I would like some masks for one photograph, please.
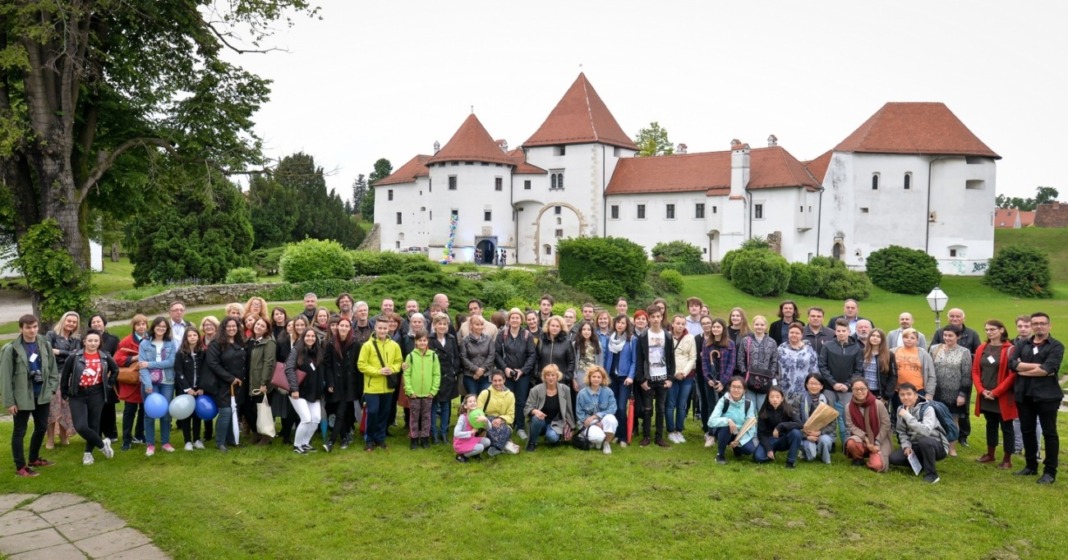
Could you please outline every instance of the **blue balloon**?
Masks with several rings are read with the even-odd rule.
[[[146,396],[144,403],[145,413],[149,418],[158,419],[164,417],[168,412],[168,408],[169,404],[166,398],[162,394],[154,392]]]
[[[211,420],[215,418],[218,413],[218,409],[212,397],[205,395],[201,395],[196,398],[196,403],[195,412],[198,417],[203,420]]]

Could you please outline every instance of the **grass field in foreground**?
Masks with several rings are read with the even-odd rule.
[[[783,468],[784,453],[774,464],[756,465],[744,459],[716,465],[711,451],[702,448],[694,421],[687,424],[688,443],[668,449],[617,446],[613,455],[542,446],[537,451],[458,465],[449,447],[409,451],[404,437],[391,437],[389,450],[366,453],[358,448],[298,456],[282,445],[237,449],[226,455],[213,451],[182,452],[180,431],[173,433],[178,452],[145,458],[142,446],[83,468],[80,441],[44,454],[59,463],[34,479],[17,479],[11,470],[0,477],[0,492],[72,492],[103,503],[176,558],[626,558],[729,558],[898,557],[914,549],[931,558],[1057,558],[1068,546],[1063,520],[1064,479],[1049,488],[976,461],[985,423],[974,420],[973,446],[938,464],[943,481],[932,486],[898,468],[883,476],[852,466],[838,453],[830,466],[804,462],[791,472]],[[0,439],[10,439],[11,423],[0,424]]]

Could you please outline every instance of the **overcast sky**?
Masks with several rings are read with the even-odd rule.
[[[925,1],[717,2],[470,1],[440,2],[320,0],[322,20],[298,18],[294,27],[278,31],[273,44],[289,51],[239,57],[240,65],[274,81],[271,100],[255,118],[268,155],[276,159],[297,151],[309,152],[328,173],[327,184],[347,199],[358,173],[370,174],[374,161],[385,156],[396,168],[418,153],[430,154],[435,140],[445,144],[472,109],[492,135],[518,147],[533,133],[582,70],[626,132],[632,136],[652,121],[660,121],[674,143],[687,143],[690,152],[727,150],[733,137],[759,148],[774,133],[780,145],[802,160],[815,158],[841,141],[887,101],[942,101],[1003,160],[998,161],[997,193],[1030,197],[1038,185],[1055,186],[1067,200],[1065,127],[1068,123],[1068,32],[1068,4],[1060,2]]]

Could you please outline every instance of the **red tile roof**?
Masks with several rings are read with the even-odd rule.
[[[975,136],[943,103],[931,102],[890,102],[885,105],[836,147],[833,151],[846,152],[978,156],[1000,159],[1000,157]]]
[[[411,183],[415,181],[417,177],[428,176],[429,172],[426,163],[433,156],[425,155],[417,155],[388,176],[376,182],[373,186],[380,186],[387,185]]]
[[[664,156],[624,158],[619,160],[606,190],[607,195],[707,191],[709,195],[725,195],[730,191],[732,151],[721,151]],[[805,167],[802,163],[781,147],[753,148],[750,153],[750,177],[748,189],[753,190],[789,187],[802,187],[814,191],[819,190],[820,184]]]
[[[1016,222],[1019,214],[1019,210],[1012,208],[1007,209],[999,208],[995,210],[995,228],[1013,228],[1017,227]]]
[[[453,161],[472,161],[498,163],[510,165],[514,163],[491,136],[475,115],[471,113],[466,119],[449,141],[433,156],[426,162],[430,164]]]
[[[1035,221],[1036,211],[1020,211],[1020,217],[1021,227],[1028,227],[1033,226]]]
[[[580,73],[576,80],[553,109],[537,131],[522,145],[526,147],[586,143],[601,143],[635,150],[639,149],[622,129],[584,74]]]
[[[812,160],[803,163],[804,165],[815,179],[822,184],[824,180],[831,158],[833,152],[829,149],[827,152]]]
[[[513,159],[513,161],[516,166],[514,173],[517,174],[547,174],[546,170],[526,162],[526,154],[522,149],[517,148],[507,153],[507,156]]]

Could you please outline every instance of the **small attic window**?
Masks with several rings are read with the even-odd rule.
[[[553,147],[553,152],[555,156],[562,156],[566,155],[566,146],[564,145],[558,145]]]
[[[983,190],[985,186],[985,180],[966,180],[966,190]]]

